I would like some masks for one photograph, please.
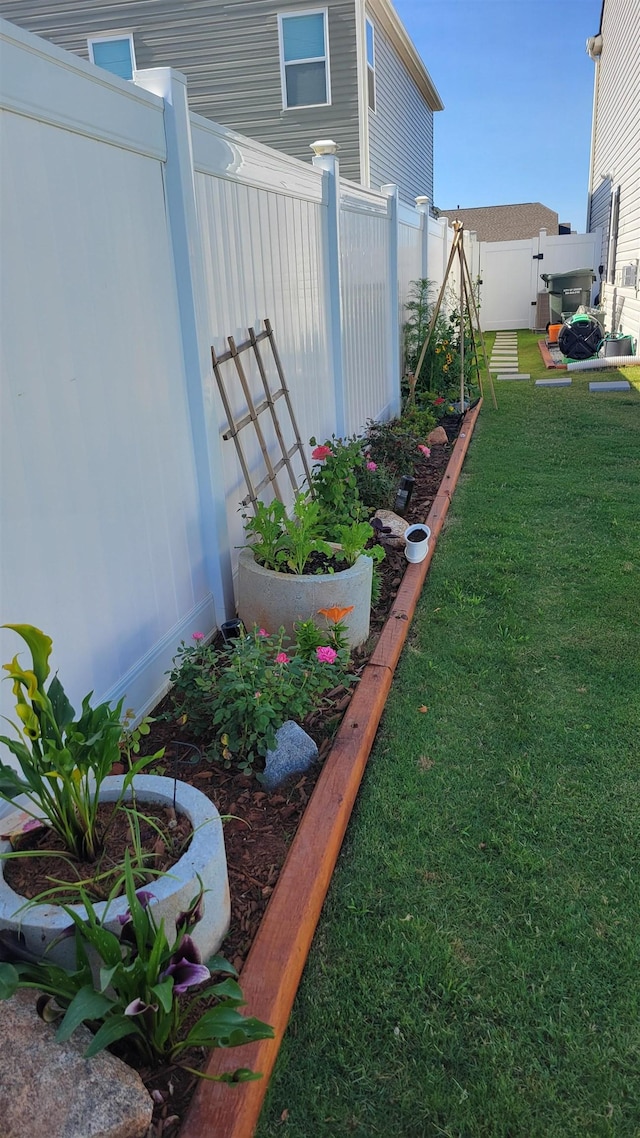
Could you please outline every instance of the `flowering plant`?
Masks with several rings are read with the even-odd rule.
[[[353,679],[347,672],[349,653],[326,636],[313,643],[307,634],[305,645],[289,645],[282,629],[277,635],[268,635],[264,629],[255,629],[250,633],[242,635],[217,650],[210,646],[182,646],[171,674],[177,716],[185,716],[193,733],[211,745],[211,750],[228,767],[234,765],[245,771],[260,769],[267,751],[275,746],[275,733],[288,718],[300,721],[312,710],[324,692]],[[334,658],[317,657],[316,648],[320,646],[330,646],[337,652]]]
[[[360,521],[365,514],[358,491],[358,472],[364,468],[367,461],[371,462],[363,452],[363,440],[355,436],[345,439],[333,437],[324,444],[314,448],[312,455],[316,462],[312,470],[310,487],[320,506],[320,518],[326,532],[332,540],[334,527]],[[316,441],[313,437],[310,442],[313,446]]]
[[[175,940],[168,944],[163,921],[156,923],[154,897],[152,891],[135,891],[134,877],[128,859],[125,865],[128,912],[120,919],[121,939],[102,925],[88,896],[81,897],[87,915],[62,905],[71,922],[66,935],[75,935],[76,969],[70,973],[46,960],[0,962],[0,998],[7,999],[19,988],[34,988],[45,994],[38,1004],[39,1014],[49,1022],[60,1020],[56,1040],[67,1040],[79,1024],[85,1022],[96,1032],[85,1054],[86,1059],[123,1038],[141,1064],[153,1066],[169,1063],[180,1065],[184,1053],[193,1048],[231,1047],[274,1036],[272,1027],[253,1018],[243,1017],[236,1009],[244,1003],[242,992],[234,978],[237,974],[229,963],[216,955],[204,963],[190,934],[204,914],[202,887],[185,912],[178,914]],[[261,1077],[242,1068],[220,1079],[231,1082]],[[203,998],[217,1002],[195,1020],[194,1011]],[[92,970],[87,950],[91,948],[99,960],[99,968]],[[213,973],[228,977],[209,985]]]
[[[16,655],[10,663],[3,665],[13,682],[17,716],[21,725],[13,724],[19,739],[0,736],[0,740],[19,762],[19,772],[0,759],[0,798],[9,801],[23,794],[29,805],[22,807],[26,813],[45,820],[64,842],[69,852],[82,861],[94,861],[101,849],[103,836],[98,827],[98,809],[102,782],[121,756],[120,749],[124,729],[121,722],[122,700],[113,708],[105,702],[92,709],[90,703],[91,693],[84,698],[80,715],[76,715],[56,674],[45,690],[45,682],[50,674],[49,661],[53,640],[31,624],[3,625],[16,632],[31,650],[31,669],[22,669]],[[130,764],[114,811],[118,809],[134,776],[158,755],[141,758]]]

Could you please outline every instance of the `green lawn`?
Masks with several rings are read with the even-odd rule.
[[[392,689],[263,1112],[259,1138],[369,1138],[637,1138],[640,1133],[640,547],[639,394],[589,395],[586,372],[569,389],[543,390],[522,382],[496,384],[499,411],[486,402]],[[521,362],[535,372],[527,355],[534,336],[523,332]]]

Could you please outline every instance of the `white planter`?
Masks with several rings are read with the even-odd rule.
[[[193,939],[205,960],[217,951],[228,930],[230,918],[230,901],[222,821],[216,808],[202,792],[187,784],[170,778],[152,775],[139,775],[134,781],[137,801],[142,812],[145,805],[173,805],[176,785],[176,810],[188,817],[194,829],[189,848],[169,872],[143,887],[157,898],[152,907],[157,924],[163,919],[169,944],[175,935],[175,920],[180,912],[186,910],[199,890],[198,876],[204,885],[204,917],[192,932]],[[0,859],[0,929],[21,934],[24,938],[24,947],[37,956],[43,956],[47,947],[70,925],[70,919],[61,907],[54,904],[30,905],[24,909],[25,899],[14,892],[4,880],[4,862]],[[68,969],[75,968],[75,941],[68,937],[48,951],[46,958]],[[122,930],[117,918],[128,910],[127,898],[123,896],[110,903],[105,926],[118,936]],[[110,776],[103,781],[100,801],[109,802],[118,798],[123,783],[123,776]],[[108,902],[99,902],[94,906],[98,915],[104,914]],[[10,842],[0,842],[0,854],[10,852]],[[125,801],[132,799],[130,789],[125,796]],[[83,907],[75,904],[74,909],[81,913]]]
[[[405,557],[411,563],[418,563],[424,560],[428,551],[428,541],[431,535],[430,527],[422,523],[418,523],[408,527],[404,534],[406,543],[405,548]],[[417,540],[421,534],[427,535],[421,540]]]
[[[327,623],[318,614],[320,609],[333,607],[346,608],[353,605],[353,610],[345,619],[349,646],[353,648],[363,643],[369,635],[373,560],[365,555],[359,557],[354,566],[333,574],[289,574],[277,572],[258,565],[250,548],[240,550],[237,583],[239,617],[249,631],[255,625],[273,634],[282,626],[289,637],[294,637],[293,626],[295,622],[312,618],[322,627]]]

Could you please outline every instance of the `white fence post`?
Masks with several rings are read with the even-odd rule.
[[[397,184],[390,183],[381,186],[381,190],[386,196],[388,200],[389,237],[388,242],[388,281],[389,303],[389,365],[393,388],[393,394],[391,402],[392,415],[399,416],[401,409],[401,377],[402,369],[400,323],[401,319],[399,289],[399,219],[398,215],[399,193]]]
[[[326,312],[333,369],[333,380],[336,416],[336,434],[342,438],[346,433],[346,412],[343,356],[340,257],[340,191],[339,162],[336,156],[337,144],[331,140],[320,140],[310,144],[313,151],[312,164],[325,173],[324,183],[327,189],[326,198],[325,250]]]
[[[213,598],[218,626],[235,612],[230,551],[226,514],[222,461],[219,436],[211,437],[207,429],[207,410],[204,393],[212,386],[210,347],[202,330],[207,326],[202,318],[203,274],[195,192],[190,115],[187,99],[187,80],[183,74],[170,68],[156,68],[134,73],[135,83],[163,98],[167,157],[165,173],[166,204],[173,253],[187,393],[200,504],[200,527],[208,582]]]
[[[421,220],[422,226],[421,275],[424,280],[428,277],[428,257],[429,235],[429,197],[422,195],[415,198],[416,207],[418,211],[422,215]]]

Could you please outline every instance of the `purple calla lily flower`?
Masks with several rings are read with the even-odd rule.
[[[204,915],[204,910],[203,897],[204,891],[202,886],[198,893],[191,902],[187,910],[179,913],[176,919],[176,931],[179,935],[182,931],[186,933],[188,929],[192,928],[202,920]]]
[[[151,902],[155,900],[155,895],[148,891],[144,890],[140,890],[136,892],[136,896],[144,910],[149,906]],[[132,920],[130,910],[128,910],[123,914],[118,915],[118,921],[121,926],[127,925]]]
[[[147,1012],[155,1012],[159,1009],[157,1004],[147,1004],[140,998],[135,998],[124,1010],[124,1015],[131,1016],[141,1015]]]
[[[210,978],[210,970],[201,962],[201,956],[191,937],[184,935],[176,951],[172,955],[168,966],[160,976],[160,980],[172,975],[174,982],[174,992],[177,996],[182,994],[189,988],[204,982]]]

